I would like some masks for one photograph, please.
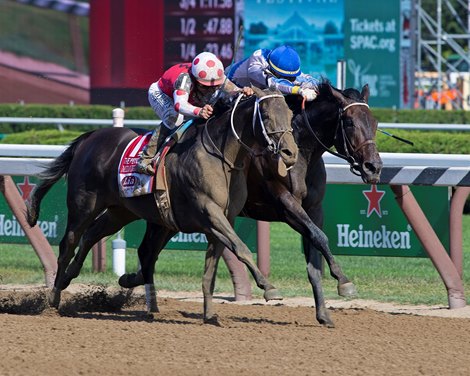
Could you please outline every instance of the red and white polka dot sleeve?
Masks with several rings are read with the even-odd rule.
[[[202,108],[194,106],[188,102],[189,98],[189,92],[181,89],[178,89],[173,91],[174,106],[174,110],[186,117],[198,117]]]

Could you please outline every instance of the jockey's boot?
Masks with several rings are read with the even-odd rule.
[[[161,126],[153,132],[151,137],[148,143],[144,148],[142,152],[139,160],[137,163],[137,172],[150,175],[155,175],[155,170],[152,163],[156,153],[158,149],[157,149],[160,132]]]

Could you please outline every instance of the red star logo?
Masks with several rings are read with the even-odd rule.
[[[380,202],[385,193],[385,191],[378,191],[376,185],[371,185],[371,190],[369,191],[364,191],[362,192],[367,199],[368,201],[367,217],[370,217],[371,213],[375,211],[379,217],[382,217]]]
[[[18,183],[17,186],[19,189],[22,195],[23,200],[27,200],[29,197],[31,192],[34,188],[37,185],[35,184],[31,184],[29,181],[29,177],[25,175],[23,183]]]

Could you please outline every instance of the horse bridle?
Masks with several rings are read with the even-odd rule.
[[[256,97],[256,99],[253,111],[253,119],[252,121],[253,133],[255,133],[256,118],[258,117],[261,130],[263,136],[268,144],[267,149],[274,154],[279,154],[281,141],[287,133],[292,133],[292,129],[283,129],[276,131],[269,132],[267,131],[262,118],[260,108],[260,103],[264,100],[270,98],[284,98],[283,94],[271,94],[261,97]],[[236,107],[237,107],[239,102],[243,95],[244,94],[240,94],[237,98],[233,107],[231,114],[231,124],[232,132],[236,138],[239,143],[253,155],[256,155],[254,151],[247,145],[242,142],[235,129],[233,119]],[[277,133],[282,133],[277,145],[270,136]]]
[[[348,162],[350,166],[350,171],[357,176],[361,176],[361,170],[360,166],[354,158],[349,152],[349,148],[355,153],[359,150],[365,146],[369,144],[375,144],[375,140],[371,139],[366,140],[359,145],[354,147],[349,139],[346,134],[344,127],[344,115],[347,109],[354,106],[364,106],[369,108],[369,104],[362,102],[354,102],[349,104],[343,108],[339,109],[337,126],[335,132],[335,139],[337,134],[338,126],[340,127],[343,138],[343,145],[346,155],[333,151],[322,142],[313,130],[308,119],[305,109],[305,98],[302,103],[302,115],[305,123],[307,127],[312,134],[320,145],[324,148],[324,150]]]
[[[264,100],[270,98],[284,98],[283,94],[270,94],[260,98],[256,96],[256,100],[253,111],[253,119],[252,124],[253,128],[253,132],[255,132],[255,128],[257,117],[259,120],[262,134],[268,145],[266,149],[275,154],[279,154],[280,148],[280,143],[285,134],[292,133],[292,129],[285,129],[269,132],[267,131],[262,118],[259,104]],[[256,156],[263,155],[257,153],[249,146],[242,141],[235,129],[234,124],[234,113],[244,93],[240,93],[236,99],[230,116],[231,128],[233,134],[237,140],[251,155]],[[217,147],[210,136],[207,129],[207,125],[210,119],[205,123],[205,131],[206,135],[221,158],[223,160],[233,169],[242,169],[236,166],[230,161],[224,155]],[[282,133],[282,134],[277,145],[270,136],[271,134]]]

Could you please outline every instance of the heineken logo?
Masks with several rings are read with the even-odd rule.
[[[380,203],[384,195],[385,195],[385,191],[379,190],[377,190],[377,186],[372,184],[370,190],[366,191],[366,190],[362,191],[363,195],[365,196],[368,202],[367,213],[368,214],[366,214],[368,218],[375,212],[381,219],[382,216],[382,212]]]
[[[14,216],[8,217],[4,214],[0,214],[0,236],[19,237],[24,237],[25,234],[19,222]],[[53,239],[58,238],[58,230],[59,218],[56,214],[53,221],[38,221],[37,225],[41,230],[46,237],[50,239],[51,238]]]
[[[382,208],[382,202],[387,191],[378,189],[376,185],[372,185],[368,188],[361,190],[362,195],[365,200],[361,199],[359,206],[359,213],[367,218],[360,220],[357,224],[347,223],[336,223],[337,242],[336,246],[342,248],[367,249],[386,249],[407,250],[411,249],[411,236],[412,230],[410,225],[407,223],[404,230],[402,224],[388,223],[391,221],[384,221],[383,217],[389,214],[389,211]]]
[[[356,229],[348,224],[337,224],[338,240],[337,246],[340,247],[363,248],[388,249],[411,249],[411,228],[408,224],[407,231],[389,231],[386,225],[381,225],[379,230],[366,230],[361,223]]]
[[[171,242],[178,243],[206,243],[208,242],[207,238],[205,234],[199,233],[184,233],[180,232],[174,236],[170,239]]]
[[[25,176],[22,183],[18,183],[16,184],[18,188],[21,193],[23,200],[27,200],[29,198],[30,194],[34,189],[36,185],[37,184],[34,184],[30,183],[29,178],[28,176]]]

